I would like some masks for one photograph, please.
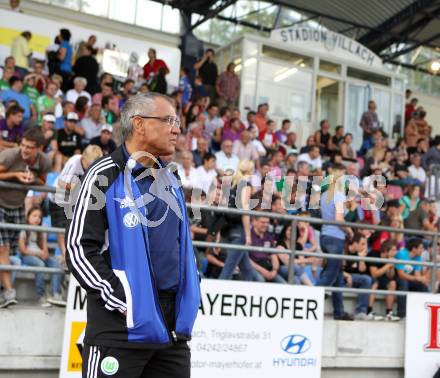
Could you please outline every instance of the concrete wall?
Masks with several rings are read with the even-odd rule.
[[[363,378],[403,378],[404,350],[404,334],[405,326],[404,322],[343,322],[326,319],[324,326],[323,369],[322,378],[351,378],[356,375]],[[64,320],[64,310],[59,308],[51,308],[45,309],[33,306],[17,306],[7,309],[1,310],[0,335],[0,377],[33,377],[43,377],[48,378],[57,377],[60,359]]]

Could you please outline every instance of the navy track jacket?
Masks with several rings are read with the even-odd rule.
[[[179,285],[176,297],[176,321],[174,330],[167,330],[158,300],[158,295],[148,247],[148,236],[147,209],[142,200],[136,201],[141,195],[132,175],[126,168],[121,146],[111,154],[100,159],[91,166],[83,177],[70,225],[66,229],[66,261],[71,272],[87,292],[87,326],[84,340],[87,344],[127,348],[159,348],[170,344],[175,339],[189,340],[200,302],[200,285],[190,233],[183,192],[175,175],[168,170],[165,175],[171,185],[182,217],[180,235],[180,262]]]

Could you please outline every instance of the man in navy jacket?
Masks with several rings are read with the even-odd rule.
[[[180,121],[176,115],[173,103],[168,97],[154,93],[132,96],[125,104],[121,114],[121,122],[124,141],[120,147],[91,166],[84,176],[70,225],[66,230],[66,260],[72,273],[87,292],[87,322],[83,352],[83,377],[113,377],[184,378],[190,376],[190,353],[188,344],[200,301],[199,280],[192,245],[183,193],[172,169],[158,157],[173,154],[177,136],[180,132]]]

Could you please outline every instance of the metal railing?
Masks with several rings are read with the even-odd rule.
[[[245,210],[188,203],[186,208],[202,211],[211,211],[222,214],[248,215],[252,217],[263,216],[269,218],[290,222],[291,230],[290,250],[283,250],[275,248],[240,245],[227,243],[199,241],[192,241],[195,247],[229,249],[272,254],[289,254],[288,277],[288,283],[293,283],[295,258],[298,256],[355,261],[401,264],[420,266],[432,268],[431,277],[431,287],[433,292],[435,291],[436,275],[439,265],[437,261],[438,248],[437,243],[440,233],[413,229],[404,229],[382,226],[347,222],[329,221],[311,217],[299,216],[261,211]],[[308,252],[296,249],[296,236],[297,225],[300,221],[312,224],[327,225],[333,225],[358,229],[366,229],[376,231],[386,231],[432,238],[432,262],[428,262],[385,258],[350,256],[342,254],[336,254],[313,252]],[[381,296],[392,294],[403,297],[409,293],[405,291],[377,290],[343,287],[323,287],[328,292],[359,293],[373,294]],[[15,230],[25,230],[52,233],[64,233],[65,229],[45,226],[33,226],[22,224],[0,223],[0,228]],[[0,271],[17,271],[55,273],[66,273],[61,269],[51,268],[29,267],[13,265],[0,265]],[[30,186],[0,181],[0,187],[24,190],[32,190],[40,192],[55,192],[55,188],[47,186]]]

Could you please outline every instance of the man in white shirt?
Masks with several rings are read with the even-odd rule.
[[[69,101],[75,104],[78,98],[81,97],[85,97],[89,100],[88,103],[89,107],[91,104],[91,96],[85,89],[87,85],[87,80],[83,77],[78,76],[74,79],[73,84],[74,84],[74,88],[67,91],[66,96],[66,101]]]
[[[310,168],[311,171],[315,171],[314,173],[321,170],[322,168],[322,160],[320,154],[320,150],[318,146],[314,145],[309,147],[310,148],[308,152],[299,155],[298,158],[298,162],[303,161],[307,162],[309,164]]]
[[[71,199],[74,194],[73,191],[74,187],[80,183],[80,178],[93,162],[103,156],[101,148],[95,145],[90,145],[80,154],[73,155],[66,163],[63,169],[59,175],[55,180],[53,186],[57,188],[57,192],[48,194],[49,204],[49,208],[51,216],[51,226],[56,227],[65,228],[67,225],[67,217],[71,216],[72,207],[71,203]],[[57,242],[62,254],[63,260],[65,255],[65,242],[64,233],[57,235]]]
[[[93,138],[100,135],[102,127],[104,123],[101,118],[101,106],[98,104],[93,104],[90,109],[88,117],[81,120],[80,125],[85,131],[84,138],[89,142]]]
[[[425,170],[421,167],[421,155],[417,152],[412,154],[410,159],[412,164],[409,166],[408,170],[410,177],[411,177],[418,180],[423,184],[425,183],[426,179],[426,174]]]
[[[203,158],[203,164],[197,168],[196,167],[193,184],[195,188],[198,188],[202,190],[206,193],[208,193],[211,186],[217,176],[216,165],[216,159],[214,155],[210,153],[206,153]]]
[[[183,188],[193,188],[196,176],[196,169],[193,165],[193,154],[189,151],[183,151],[180,160],[181,164],[178,165],[178,170],[177,172],[181,181]]]
[[[233,145],[233,141],[227,139],[222,142],[221,146],[221,150],[215,154],[216,160],[216,165],[219,173],[223,173],[223,172],[228,170],[232,170],[236,172],[240,161],[238,157],[232,153]]]

